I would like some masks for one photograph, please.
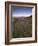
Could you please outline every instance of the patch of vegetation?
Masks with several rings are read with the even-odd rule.
[[[18,17],[20,18],[14,18],[16,19],[14,20],[15,24],[15,30],[12,32],[13,38],[19,38],[28,37],[32,37],[32,16],[28,17],[20,17],[22,18]],[[16,23],[15,21],[15,20],[16,20]]]

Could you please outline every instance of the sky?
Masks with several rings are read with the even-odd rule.
[[[12,17],[30,17],[28,16],[32,15],[32,8],[30,7],[24,7],[12,6],[11,9],[11,13]]]

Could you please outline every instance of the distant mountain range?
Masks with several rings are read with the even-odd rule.
[[[27,17],[22,17],[24,16],[20,17],[12,17],[12,22],[16,20],[17,21],[26,21],[32,18],[32,15],[31,15]]]
[[[32,20],[32,15],[28,17],[16,17],[14,18],[16,22],[25,22],[26,24],[26,22],[30,23]]]

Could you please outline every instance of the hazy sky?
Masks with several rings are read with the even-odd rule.
[[[31,15],[32,15],[32,8],[28,7],[30,8],[26,7],[22,7],[12,6],[11,11],[13,12],[11,12],[13,17],[27,17]]]

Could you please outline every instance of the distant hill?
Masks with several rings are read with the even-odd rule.
[[[15,27],[15,29],[12,33],[14,38],[26,37],[31,37],[32,35],[32,15],[28,17],[18,17],[12,19],[13,20],[14,19]]]
[[[32,22],[32,15],[29,17],[20,17],[14,18],[15,22],[21,22],[19,23],[23,22],[27,23],[28,21],[28,23]]]

